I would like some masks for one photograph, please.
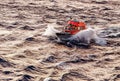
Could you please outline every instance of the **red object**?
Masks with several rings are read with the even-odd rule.
[[[68,21],[68,24],[65,28],[65,32],[70,33],[72,35],[73,35],[80,31],[81,30],[87,29],[86,28],[86,26],[84,22],[80,22],[71,20],[72,21]]]

